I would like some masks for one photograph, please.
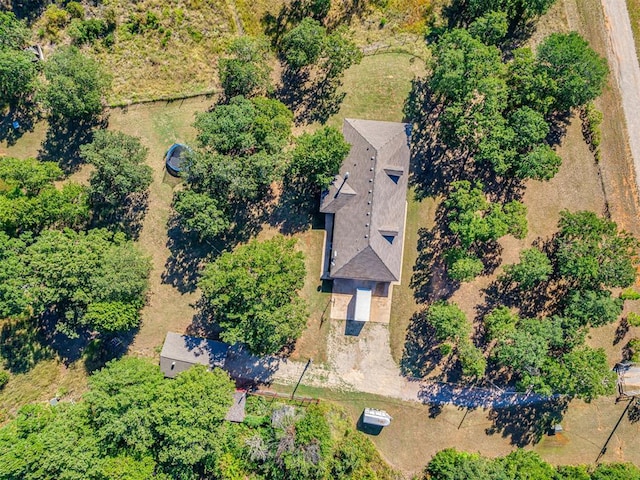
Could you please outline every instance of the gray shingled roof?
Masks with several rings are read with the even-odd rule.
[[[181,335],[172,332],[168,332],[161,353],[161,357],[174,360],[196,364],[201,364],[211,367],[223,367],[225,362],[229,346],[228,344],[203,338]]]
[[[345,140],[351,144],[351,151],[343,163],[340,173],[322,199],[320,212],[335,214],[330,269],[330,277],[390,282],[400,280],[404,226],[409,167],[409,150],[408,125],[403,123],[373,121],[354,119],[345,119],[343,129]]]

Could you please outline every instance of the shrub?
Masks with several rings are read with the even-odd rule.
[[[10,378],[10,376],[9,372],[2,370],[0,370],[0,390],[1,390],[5,387],[8,382]]]
[[[628,351],[629,358],[632,362],[636,362],[640,361],[640,339],[635,337],[630,339],[626,347]]]
[[[70,1],[65,7],[66,10],[72,18],[79,19],[83,19],[85,15],[85,11],[83,6],[81,3],[74,1]]]
[[[623,300],[639,300],[640,298],[640,293],[639,293],[631,288],[630,288],[623,290],[620,294],[620,298]]]
[[[60,8],[54,4],[50,4],[45,11],[44,15],[45,33],[52,37],[57,37],[60,29],[65,27],[69,20],[69,16],[68,12]]]
[[[627,321],[631,326],[636,327],[640,327],[640,315],[634,312],[630,312],[627,317]]]
[[[78,20],[77,19],[72,21],[68,31],[69,35],[75,44],[80,45],[87,43],[92,43],[97,39],[104,37],[109,33],[110,29],[109,25],[105,21],[100,19]]]

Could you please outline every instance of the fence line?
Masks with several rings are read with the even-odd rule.
[[[260,396],[273,399],[282,399],[297,403],[300,405],[308,405],[312,404],[316,405],[320,403],[320,399],[316,398],[297,396],[291,397],[291,395],[265,390],[253,390],[247,392],[247,395],[253,395]]]

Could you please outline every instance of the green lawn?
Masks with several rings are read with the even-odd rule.
[[[411,89],[412,78],[424,75],[426,69],[422,59],[403,53],[384,53],[364,57],[361,63],[347,70],[344,77],[344,84],[342,89],[346,94],[339,112],[328,121],[330,125],[341,128],[343,118],[355,118],[390,121],[404,121],[403,109],[404,103]]]

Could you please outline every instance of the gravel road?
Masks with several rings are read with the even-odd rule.
[[[607,33],[607,55],[612,72],[615,77],[621,93],[624,115],[625,115],[630,148],[634,163],[636,182],[640,180],[640,66],[637,57],[631,24],[625,0],[602,0],[605,18],[605,25]]]

